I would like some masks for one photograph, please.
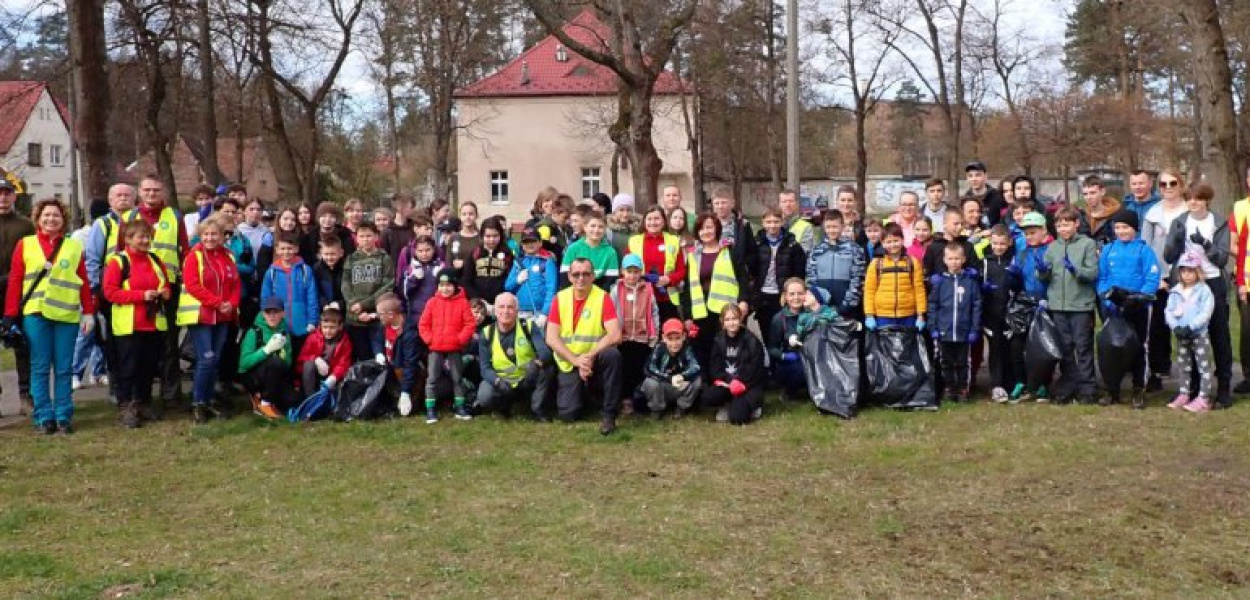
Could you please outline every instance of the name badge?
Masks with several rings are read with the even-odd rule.
[[[636,299],[636,295],[632,293],[631,293],[626,296],[628,302],[634,302]]]
[[[531,267],[532,272],[536,273],[535,274],[539,273],[541,269],[539,265],[535,265]]]

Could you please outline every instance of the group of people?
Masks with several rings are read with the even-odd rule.
[[[92,203],[92,222],[71,236],[66,206],[51,198],[35,202],[30,220],[14,212],[14,190],[0,182],[0,263],[7,266],[3,339],[16,350],[22,397],[38,430],[72,433],[74,388],[106,382],[124,426],[134,428],[182,402],[180,354],[192,361],[191,409],[196,423],[229,416],[232,387],[243,386],[257,415],[278,419],[312,393],[341,386],[353,364],[373,360],[393,374],[394,412],[435,423],[447,403],[458,420],[493,411],[509,417],[519,400],[538,421],[579,419],[591,404],[600,406],[600,433],[610,434],[627,413],[678,418],[699,407],[717,408],[717,420],[743,425],[761,417],[765,389],[780,388],[783,397],[798,398],[806,387],[803,340],[823,324],[855,321],[870,333],[885,328],[915,331],[936,364],[935,385],[946,401],[967,401],[987,347],[993,401],[1119,402],[1119,383],[1100,391],[1094,377],[1094,320],[1123,317],[1145,343],[1130,373],[1134,407],[1171,371],[1171,337],[1177,340],[1183,374],[1171,406],[1199,413],[1232,401],[1226,267],[1236,238],[1236,285],[1243,304],[1250,284],[1245,268],[1250,200],[1239,202],[1230,221],[1208,211],[1214,192],[1205,182],[1187,188],[1177,171],[1162,171],[1157,195],[1149,173],[1133,172],[1124,202],[1109,197],[1097,177],[1083,180],[1084,208],[1044,204],[1027,176],[989,187],[983,163],[967,164],[967,190],[949,197],[943,180],[927,181],[925,195],[905,192],[888,219],[861,217],[856,189],[840,188],[835,206],[807,219],[793,190],[782,191],[755,232],[726,187],[713,190],[708,213],[687,213],[677,187],[664,188],[660,202],[637,213],[627,193],[578,202],[552,188],[541,190],[518,236],[501,215],[479,221],[476,204],[462,201],[456,212],[442,199],[418,210],[406,195],[367,215],[363,203],[299,205],[274,212],[239,185],[195,190],[196,212],[184,215],[168,204],[160,179],[145,177],[137,187],[113,185],[106,202]],[[1022,361],[1029,320],[1013,316],[1045,311],[1056,323],[1063,357],[1057,378],[1032,376]],[[88,372],[91,355],[108,368]]]

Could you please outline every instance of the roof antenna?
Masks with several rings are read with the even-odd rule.
[[[531,82],[529,71],[528,61],[523,61],[522,64],[521,80],[520,81],[521,85],[527,85]]]

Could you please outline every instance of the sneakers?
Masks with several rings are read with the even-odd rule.
[[[261,400],[259,407],[259,415],[267,419],[274,420],[281,419],[283,416],[270,402]]]
[[[991,400],[996,403],[1005,403],[1009,401],[1010,397],[1005,389],[1001,387],[994,387],[991,392]]]
[[[104,387],[109,387],[109,378],[107,373],[96,378],[96,385]]]
[[[431,407],[426,409],[426,413],[425,424],[432,424],[437,423],[439,419],[435,408]]]
[[[1193,413],[1203,413],[1211,411],[1211,405],[1206,397],[1199,395],[1191,402],[1184,406],[1184,410]]]
[[[621,413],[624,416],[630,416],[634,414],[634,410],[633,399],[627,398],[622,400]]]
[[[1009,403],[1016,404],[1020,402],[1027,394],[1024,384],[1016,384],[1009,396]]]
[[[1146,403],[1146,397],[1143,389],[1133,389],[1131,402],[1132,408],[1139,410],[1145,409]]]
[[[254,414],[256,414],[259,416],[263,416],[261,409],[262,399],[260,393],[253,393],[249,395],[252,406]]]
[[[678,406],[674,411],[672,417],[675,420],[680,420],[684,418],[687,413],[687,409],[682,408]]]
[[[454,414],[456,419],[461,420],[472,420],[473,418],[464,402],[454,406]]]
[[[608,436],[616,431],[616,424],[615,417],[610,416],[606,416],[602,419],[599,433],[603,436]]]
[[[39,427],[40,432],[46,435],[54,435],[57,431],[57,424],[53,421],[49,420],[41,423]]]
[[[1158,375],[1153,374],[1149,377],[1145,390],[1149,392],[1163,391],[1163,385],[1161,379]]]
[[[128,429],[136,429],[141,426],[141,422],[136,401],[123,403],[120,407],[120,422],[122,426]]]
[[[1186,407],[1191,400],[1189,395],[1181,393],[1177,395],[1174,400],[1167,404],[1168,409],[1181,409]]]
[[[19,416],[29,416],[34,414],[33,398],[28,393],[20,395],[20,403]]]
[[[762,407],[757,407],[752,411],[751,418],[753,420],[759,420],[762,416]]]
[[[197,403],[193,405],[192,410],[193,420],[195,424],[200,425],[207,423],[209,419],[209,414],[207,406],[208,405]]]
[[[1045,385],[1038,388],[1036,395],[1036,403],[1048,403],[1051,401],[1049,393]]]
[[[56,426],[59,432],[64,435],[72,435],[75,431],[74,427],[70,421],[63,420],[61,421],[57,421]]]
[[[72,379],[72,390],[76,391],[82,389],[84,386],[82,381],[80,377],[74,376]]]
[[[1250,379],[1244,379],[1234,387],[1232,391],[1236,394],[1243,395],[1250,394]]]
[[[728,412],[727,408],[721,408],[716,412],[715,419],[716,422],[728,422],[729,418]]]

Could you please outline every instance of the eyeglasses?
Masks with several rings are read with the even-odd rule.
[[[572,279],[579,279],[588,277],[592,276],[590,272],[570,272],[569,277]]]
[[[1177,187],[1181,186],[1179,180],[1160,180],[1159,183],[1160,187],[1166,188]]]

